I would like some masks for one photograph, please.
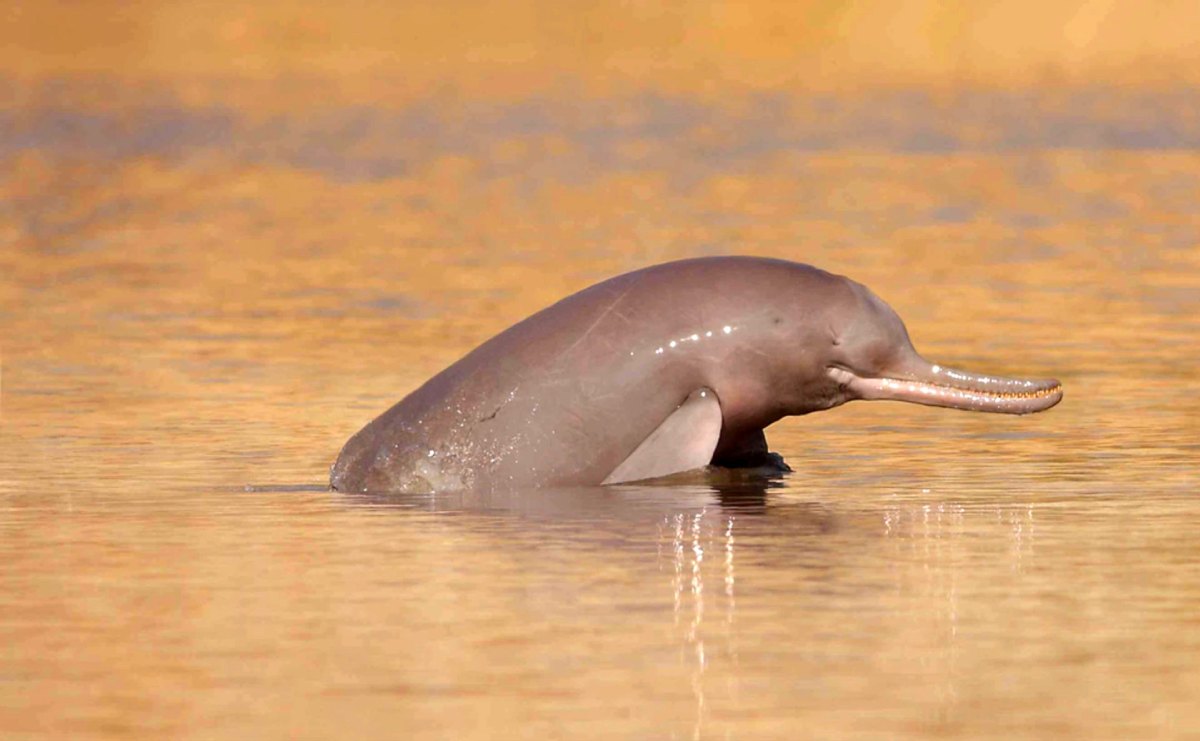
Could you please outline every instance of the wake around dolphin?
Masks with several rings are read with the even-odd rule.
[[[1063,396],[1057,380],[1027,380],[969,373],[930,363],[917,354],[897,313],[860,283],[806,265],[766,258],[714,257],[666,263],[614,277],[570,296],[498,334],[437,375],[366,426],[347,442],[331,470],[331,487],[343,491],[407,491],[488,490],[609,484],[662,476],[709,465],[750,465],[769,461],[763,429],[783,417],[828,409],[852,400],[895,400],[974,411],[1026,414],[1052,408]]]

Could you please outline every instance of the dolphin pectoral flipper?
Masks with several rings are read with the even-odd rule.
[[[672,413],[620,464],[604,479],[603,484],[613,484],[659,477],[703,467],[710,463],[720,437],[722,422],[722,412],[716,395],[711,389],[703,388],[695,391]]]

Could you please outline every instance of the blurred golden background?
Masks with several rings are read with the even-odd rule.
[[[0,6],[0,67],[21,79],[56,74],[115,74],[135,79],[272,78],[282,75],[335,76],[358,95],[369,96],[365,80],[383,76],[395,85],[380,97],[450,85],[474,95],[529,94],[565,84],[595,93],[646,86],[718,95],[730,88],[805,90],[915,86],[1082,84],[1111,83],[1170,86],[1200,82],[1200,6],[1186,0],[1027,0],[952,2],[704,1],[552,2],[291,2],[45,2],[8,2]]]

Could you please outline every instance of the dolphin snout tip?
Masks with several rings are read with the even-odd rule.
[[[1011,400],[1012,404],[1008,409],[998,409],[995,411],[1004,411],[1020,415],[1030,414],[1045,411],[1055,406],[1063,400],[1063,386],[1059,380],[1051,378],[1025,381],[1024,384],[1026,388],[1015,392],[1011,391],[1002,395]]]
[[[1062,401],[1064,394],[1064,388],[1061,382],[1057,379],[1046,379],[1043,383],[1045,386],[1046,405],[1037,411],[1048,409],[1056,405]]]

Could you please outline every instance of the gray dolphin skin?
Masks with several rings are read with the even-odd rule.
[[[930,363],[917,354],[897,313],[860,283],[805,265],[763,257],[711,257],[671,262],[617,276],[565,298],[495,336],[418,388],[349,439],[331,470],[331,487],[341,491],[404,492],[490,490],[609,484],[657,477],[710,465],[751,465],[768,457],[763,429],[781,418],[832,408],[851,400],[894,400],[973,411],[1025,414],[1049,409],[1063,397],[1057,380],[1026,380],[965,372]]]

